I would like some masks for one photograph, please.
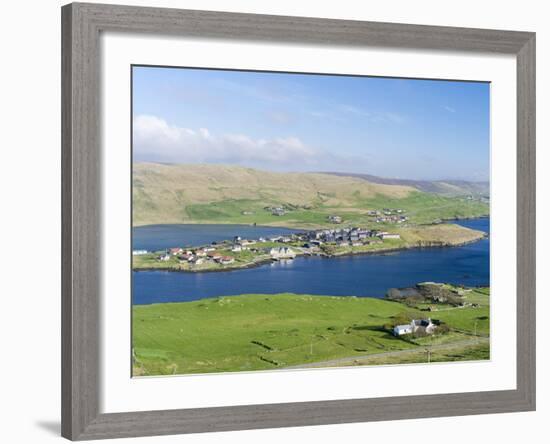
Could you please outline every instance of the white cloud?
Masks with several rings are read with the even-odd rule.
[[[444,106],[444,109],[449,112],[451,113],[455,113],[456,111],[455,109],[449,106]]]
[[[206,127],[196,130],[168,124],[165,120],[152,115],[140,115],[135,118],[133,126],[134,144],[134,156],[136,160],[143,160],[188,163],[221,163],[240,164],[286,168],[296,165],[315,167],[319,162],[321,154],[318,150],[305,144],[298,137],[282,137],[271,139],[255,139],[243,134],[233,134],[213,135]]]

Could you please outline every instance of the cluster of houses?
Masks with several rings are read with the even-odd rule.
[[[408,216],[405,215],[405,210],[398,208],[385,208],[381,210],[371,210],[367,212],[367,215],[373,217],[377,223],[393,223],[400,224],[409,220]],[[284,206],[267,206],[263,209],[269,212],[274,216],[284,216],[289,210]],[[339,224],[343,223],[343,218],[335,214],[327,216],[327,220],[331,223],[335,224]],[[243,211],[242,215],[250,215],[254,213],[250,211]]]
[[[160,261],[169,261],[172,257],[176,257],[180,263],[187,263],[195,265],[199,265],[209,261],[212,262],[224,265],[230,264],[235,261],[234,257],[223,255],[216,251],[215,247],[204,247],[196,249],[186,249],[178,247],[170,248],[163,254],[156,258]]]
[[[377,223],[391,223],[400,224],[405,222],[409,220],[408,216],[405,215],[405,210],[401,209],[384,208],[382,211],[378,210],[372,210],[367,212],[368,216],[374,217]]]
[[[199,247],[176,247],[170,248],[155,258],[159,261],[169,261],[175,258],[181,263],[186,263],[194,265],[199,265],[210,262],[222,265],[227,265],[235,262],[235,257],[226,255],[228,251],[239,253],[248,250],[252,252],[268,254],[275,260],[295,258],[298,253],[289,246],[285,245],[290,243],[294,246],[298,245],[300,251],[304,254],[314,254],[322,244],[335,244],[339,246],[359,246],[379,243],[386,239],[399,239],[401,235],[382,231],[356,227],[344,228],[324,229],[271,237],[267,238],[261,237],[254,240],[244,239],[237,235],[230,241],[225,241],[219,244],[213,243],[207,246]],[[266,242],[284,244],[280,246],[262,248],[259,244]],[[134,255],[148,254],[146,250],[133,250]]]
[[[385,239],[399,239],[400,235],[377,230],[370,230],[365,228],[355,227],[350,228],[328,229],[312,231],[308,232],[303,235],[301,240],[303,240],[310,244],[319,246],[323,243],[335,243],[341,246],[359,246],[373,243],[377,243]]]
[[[325,243],[334,244],[341,246],[358,246],[380,242],[386,239],[399,239],[401,235],[378,230],[371,230],[364,228],[356,227],[346,228],[313,230],[301,233],[294,233],[290,235],[284,235],[271,237],[267,239],[261,237],[256,241],[245,241],[238,240],[239,244],[243,245],[248,242],[252,244],[265,242],[290,243],[303,243],[304,248],[318,247]],[[237,245],[236,240],[233,245]]]
[[[394,336],[400,336],[410,334],[418,333],[429,334],[433,334],[437,327],[429,317],[428,319],[424,319],[412,320],[410,324],[398,325],[394,327],[393,332]]]
[[[284,207],[278,206],[272,207],[274,206],[269,206],[271,207],[265,207],[264,209],[267,211],[272,212],[270,213],[274,216],[282,216],[286,214],[286,211]]]

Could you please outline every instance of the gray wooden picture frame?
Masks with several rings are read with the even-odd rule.
[[[74,440],[283,427],[535,410],[535,33],[521,32],[276,16],[74,3],[62,7],[62,436]],[[100,33],[104,31],[165,34],[259,41],[273,41],[356,47],[369,46],[509,54],[517,59],[517,386],[516,390],[274,404],[115,413],[99,412],[100,258],[100,192],[101,184],[99,79],[100,75]]]

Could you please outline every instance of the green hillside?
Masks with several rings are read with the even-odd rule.
[[[449,307],[442,305],[441,309],[428,313],[416,307],[381,299],[287,294],[244,295],[206,299],[190,302],[133,306],[133,376],[234,371],[267,370],[332,360],[341,361],[313,366],[332,366],[349,365],[348,359],[360,359],[371,355],[380,360],[380,354],[393,353],[382,362],[365,362],[369,364],[386,363],[389,357],[395,362],[425,362],[425,347],[455,347],[452,360],[489,359],[489,348],[474,356],[465,350],[481,340],[486,341],[489,334],[489,289],[476,289],[464,296],[465,302],[475,302],[476,306],[460,307]],[[430,316],[449,326],[445,333],[427,337],[395,338],[387,326],[400,322],[403,317],[424,318]],[[420,353],[410,355],[408,351]]]
[[[345,224],[372,224],[373,220],[366,212],[370,210],[380,210],[387,207],[403,209],[409,216],[408,224],[430,223],[436,220],[487,215],[489,211],[488,204],[459,197],[449,197],[421,192],[409,186],[372,183],[362,178],[315,173],[276,173],[235,166],[211,165],[173,165],[146,163],[135,163],[133,169],[133,225],[180,223],[227,223],[269,225],[308,228],[328,226],[328,215],[339,215]],[[283,215],[274,215],[269,208],[283,208]]]

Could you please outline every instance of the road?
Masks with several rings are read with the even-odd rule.
[[[351,364],[353,364],[357,361],[378,357],[390,357],[401,356],[414,353],[428,349],[432,351],[464,347],[489,342],[489,338],[485,337],[476,337],[476,338],[454,342],[429,346],[420,346],[410,349],[395,351],[391,351],[379,353],[342,358],[293,366],[285,367],[285,369],[315,368],[324,367],[333,367]]]

